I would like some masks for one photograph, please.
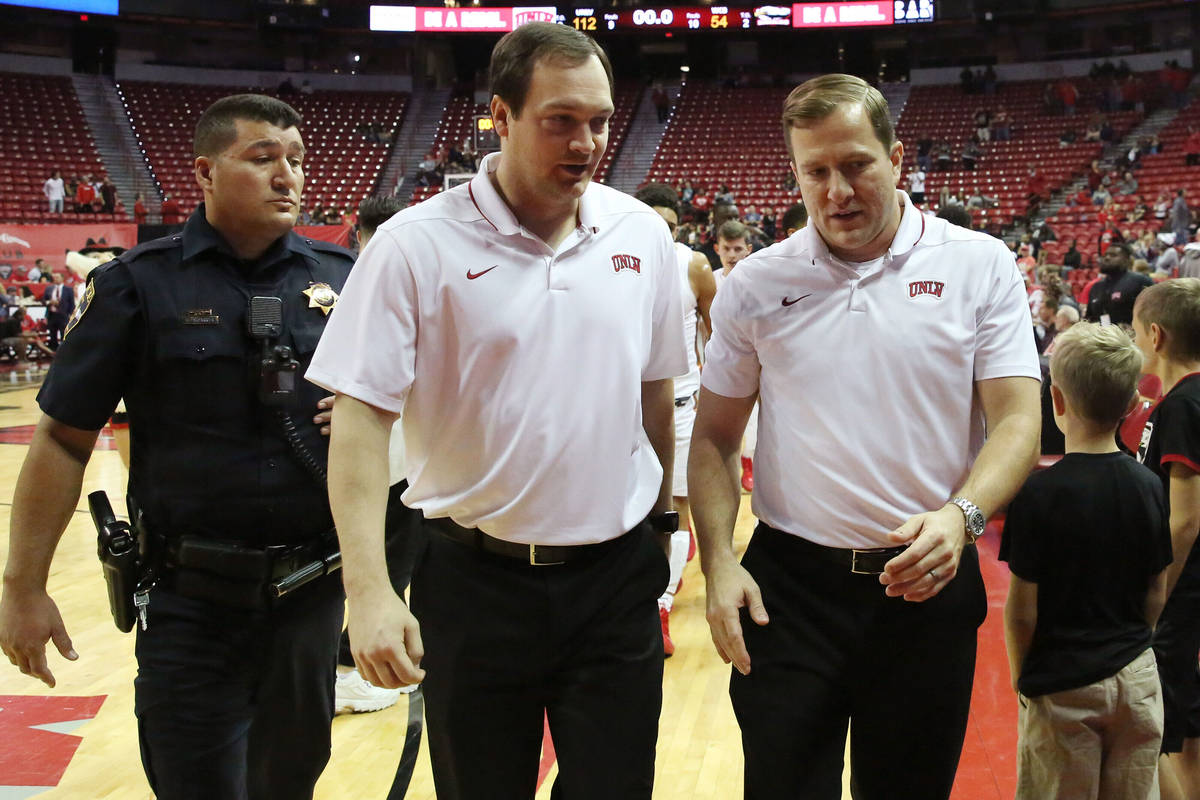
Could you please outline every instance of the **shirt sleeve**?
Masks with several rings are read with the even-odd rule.
[[[735,279],[738,275],[735,270],[723,281],[709,310],[714,329],[705,349],[705,361],[702,373],[702,385],[711,391],[726,397],[738,398],[751,396],[758,390],[761,367],[746,317],[741,311],[742,281]]]
[[[50,370],[37,397],[38,404],[48,416],[67,425],[84,430],[97,430],[103,427],[123,395],[127,381],[136,371],[138,361],[144,353],[144,323],[133,279],[125,263],[117,262],[111,266],[91,272],[84,296],[67,328]]]
[[[1030,498],[1026,489],[1021,490],[1011,503],[1007,512],[998,555],[999,560],[1008,562],[1011,572],[1018,577],[1029,582],[1037,583],[1039,579],[1040,553],[1038,545],[1039,538],[1032,528],[1032,516]]]
[[[677,264],[674,246],[665,222],[658,218],[662,231],[656,249],[655,295],[653,299],[652,316],[651,343],[647,361],[642,371],[642,381],[660,380],[684,375],[688,372],[687,345],[684,340],[684,325],[681,277]]]
[[[1011,262],[1006,249],[997,243],[997,254],[993,256],[991,266],[993,276],[988,297],[984,299],[977,316],[977,330],[974,369],[975,381],[1007,377],[1028,377],[1041,380],[1041,371],[1033,335],[1032,319],[1023,280],[1015,264]]]
[[[1193,398],[1185,396],[1172,403],[1173,398],[1167,398],[1160,409],[1153,433],[1159,439],[1160,467],[1164,468],[1171,463],[1181,463],[1196,472],[1200,472],[1200,402]]]
[[[379,230],[371,239],[353,268],[327,324],[305,376],[307,380],[330,391],[347,395],[373,406],[394,413],[401,413],[414,378],[419,314],[419,295],[412,267],[392,230]]]

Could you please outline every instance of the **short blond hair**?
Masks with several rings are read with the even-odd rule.
[[[852,75],[833,73],[813,78],[793,89],[783,104],[782,123],[786,147],[790,158],[794,158],[790,132],[794,128],[801,128],[827,118],[843,105],[860,105],[866,113],[875,135],[889,155],[896,140],[895,132],[886,100],[880,92],[862,79]]]
[[[1143,359],[1140,351],[1126,333],[1116,325],[1103,326],[1095,323],[1081,322],[1055,337],[1050,366],[1051,379],[1081,416],[1099,426],[1115,428],[1128,411],[1130,403],[1136,395]]]
[[[1152,285],[1140,292],[1135,302],[1134,318],[1147,328],[1154,322],[1167,333],[1166,350],[1168,358],[1184,362],[1200,361],[1200,278],[1177,278]]]

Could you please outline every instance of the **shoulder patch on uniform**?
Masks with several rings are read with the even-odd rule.
[[[92,278],[97,270],[93,270],[88,279],[83,297],[76,306],[75,310],[62,335],[64,340],[71,332],[90,306],[94,297],[95,289]]]

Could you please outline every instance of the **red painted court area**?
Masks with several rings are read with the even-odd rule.
[[[0,786],[54,786],[58,784],[82,739],[67,732],[83,722],[94,718],[107,696],[84,697],[56,696],[0,696],[0,775]]]

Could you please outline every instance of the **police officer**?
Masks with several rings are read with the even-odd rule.
[[[44,411],[18,480],[0,611],[0,645],[20,671],[55,685],[44,652],[48,638],[68,660],[78,657],[45,584],[55,546],[78,501],[84,469],[99,430],[124,396],[133,439],[129,489],[159,569],[137,632],[135,698],[143,765],[157,798],[308,798],[329,756],[336,646],[344,611],[340,575],[323,576],[275,603],[265,601],[266,583],[317,553],[333,524],[320,474],[326,458],[325,413],[308,422],[324,393],[296,377],[304,371],[353,262],[348,251],[292,233],[300,203],[305,152],[296,111],[283,102],[255,94],[222,98],[205,111],[196,126],[194,171],[205,201],[189,218],[181,234],[145,243],[93,273],[84,298],[37,400]]]

